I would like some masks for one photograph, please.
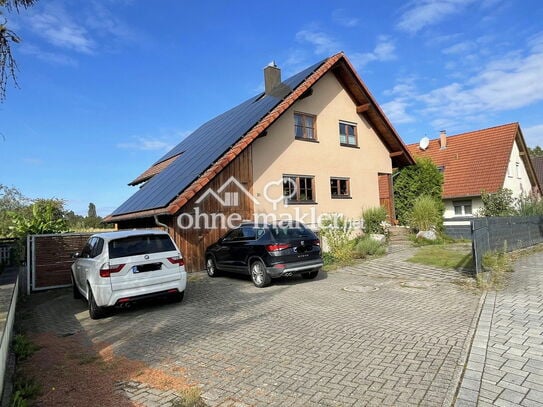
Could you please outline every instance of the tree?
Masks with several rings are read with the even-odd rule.
[[[515,200],[513,197],[513,192],[507,188],[502,188],[494,193],[487,193],[483,191],[481,196],[483,204],[483,208],[480,210],[479,215],[488,217],[495,216],[515,216]]]
[[[97,216],[96,208],[95,204],[91,202],[88,207],[88,212],[87,217],[92,218],[96,218]]]
[[[428,158],[416,158],[416,164],[402,169],[399,174],[394,177],[394,194],[396,214],[398,219],[401,224],[408,224],[415,200],[420,196],[427,195],[433,199],[438,207],[441,220],[443,216],[444,208],[442,201],[443,175],[434,163]],[[439,229],[442,225],[440,224],[435,226]]]
[[[533,157],[538,157],[543,156],[543,150],[538,144],[536,147],[532,148],[528,147],[529,155]]]
[[[20,8],[27,8],[33,5],[38,0],[0,0],[0,102],[5,99],[8,79],[11,78],[17,86],[16,75],[17,66],[11,50],[11,44],[18,43],[20,42],[20,37],[7,26],[7,21],[4,15],[5,11],[10,12],[14,9],[18,12]]]
[[[64,214],[64,201],[57,199],[36,199],[33,204],[27,207],[24,211],[12,212],[9,213],[12,219],[12,224],[10,227],[11,235],[15,237],[24,237],[30,234],[35,234],[58,233],[68,231],[68,226]]]
[[[11,224],[11,219],[10,212],[20,212],[31,203],[30,199],[24,196],[19,190],[14,187],[10,187],[0,184],[0,236],[8,236],[10,231],[9,227]]]

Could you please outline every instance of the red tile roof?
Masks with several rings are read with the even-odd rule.
[[[531,157],[532,162],[535,172],[541,186],[542,185],[543,187],[543,156],[539,157]]]
[[[482,191],[495,192],[503,186],[514,142],[517,136],[522,138],[518,122],[451,136],[447,136],[446,148],[440,149],[440,138],[431,140],[429,146],[426,150],[421,150],[418,143],[407,146],[414,157],[429,157],[438,166],[444,166],[444,175],[443,198],[478,196]],[[524,146],[522,141],[521,150]]]

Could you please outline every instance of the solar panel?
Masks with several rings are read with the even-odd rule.
[[[155,165],[179,153],[184,152],[167,167],[148,181],[126,201],[113,212],[112,216],[165,207],[198,178],[202,173],[225,153],[274,108],[280,103],[281,99],[261,93],[205,123],[157,161]],[[294,90],[324,62],[323,60],[282,82]]]

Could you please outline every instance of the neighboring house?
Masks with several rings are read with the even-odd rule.
[[[509,188],[517,198],[523,194],[539,193],[540,188],[519,124],[512,123],[481,130],[450,136],[442,131],[439,138],[430,140],[426,149],[424,142],[407,146],[414,157],[430,157],[434,163],[444,173],[443,200],[445,206],[444,223],[447,233],[454,237],[469,237],[469,219],[477,215],[483,206],[481,197],[482,192],[493,193],[502,188]]]
[[[543,187],[543,156],[536,157],[532,156],[531,155],[531,159],[538,181],[539,181],[539,185]]]
[[[204,266],[204,249],[224,234],[224,227],[218,227],[210,219],[227,218],[238,222],[242,219],[253,220],[256,214],[264,215],[259,220],[271,220],[275,217],[299,219],[314,228],[320,215],[339,212],[350,218],[359,218],[363,209],[382,205],[387,206],[390,218],[394,218],[391,176],[393,169],[414,163],[408,150],[344,54],[339,53],[316,64],[281,82],[281,71],[274,64],[264,69],[265,91],[204,124],[129,184],[143,186],[105,220],[124,228],[166,226],[186,257],[188,270],[201,270]]]

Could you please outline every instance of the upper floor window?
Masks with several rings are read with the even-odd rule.
[[[357,137],[357,131],[356,124],[345,122],[340,122],[339,124],[340,144],[346,146],[358,146]]]
[[[304,113],[294,112],[295,137],[296,139],[309,140],[316,140],[316,131],[315,127],[316,121],[316,116]]]
[[[516,162],[516,176],[517,178],[521,178],[520,175],[520,163],[518,162]]]
[[[350,180],[347,178],[330,178],[330,190],[332,198],[350,198]]]
[[[289,202],[315,202],[314,177],[310,176],[293,176],[289,175],[283,177],[283,193],[284,197],[288,199]]]

